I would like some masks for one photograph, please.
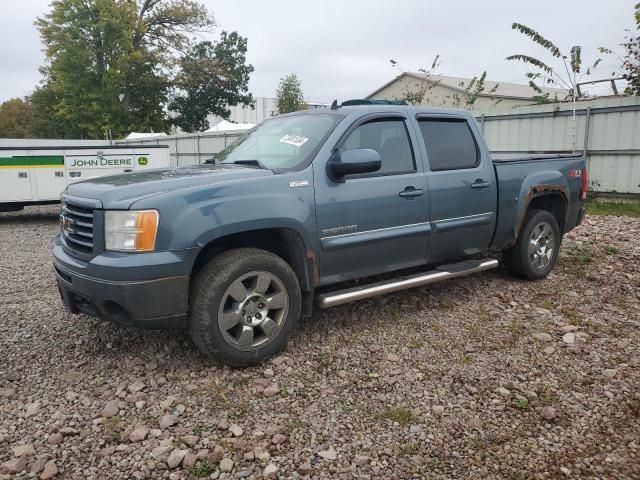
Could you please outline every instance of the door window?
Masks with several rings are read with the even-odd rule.
[[[466,121],[462,120],[420,119],[419,123],[426,149],[429,163],[432,171],[451,170],[473,168],[479,164],[479,154],[476,142]]]
[[[358,175],[358,177],[369,176],[377,176],[407,173],[416,171],[415,162],[413,152],[404,120],[400,119],[381,119],[366,123],[356,128],[348,137],[339,150],[341,153],[348,150],[357,149],[373,149],[379,153],[382,163],[380,170],[372,174]]]

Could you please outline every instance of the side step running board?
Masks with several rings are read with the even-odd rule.
[[[375,296],[394,292],[457,277],[464,276],[486,270],[497,268],[499,264],[498,259],[484,259],[482,260],[469,260],[453,264],[443,265],[434,270],[405,277],[388,280],[338,291],[320,294],[316,296],[316,303],[321,308],[327,308]]]

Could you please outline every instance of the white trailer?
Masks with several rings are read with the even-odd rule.
[[[42,146],[28,147],[0,147],[0,211],[13,211],[22,209],[26,205],[52,204],[59,202],[60,195],[66,188],[68,184],[96,177],[168,167],[170,163],[168,146],[160,145],[129,145],[115,146],[111,145],[93,146],[75,146],[53,147]]]

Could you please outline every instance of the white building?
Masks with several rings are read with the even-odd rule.
[[[242,105],[232,106],[229,107],[231,114],[228,120],[233,123],[244,124],[256,124],[278,113],[276,102],[276,98],[264,97],[256,97],[254,108]],[[223,120],[222,117],[211,115],[208,119],[210,127],[213,127]],[[322,108],[329,105],[319,102],[307,102],[308,108]]]

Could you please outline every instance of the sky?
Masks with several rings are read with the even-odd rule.
[[[326,0],[200,0],[212,11],[217,23],[217,30],[237,31],[248,39],[248,60],[255,68],[250,83],[250,91],[257,97],[273,97],[280,78],[290,73],[298,74],[307,100],[326,102],[364,97],[401,73],[430,65],[436,53],[442,58],[438,74],[472,78],[487,70],[487,79],[505,82],[526,83],[527,66],[505,59],[508,55],[520,53],[547,58],[543,50],[510,27],[514,21],[532,26],[567,52],[574,44],[582,45],[584,63],[592,63],[599,55],[596,47],[607,46],[622,55],[621,43],[627,29],[634,28],[633,6],[638,0],[539,0],[532,2],[517,0]],[[17,8],[15,2],[0,0],[0,101],[30,93],[40,81],[39,67],[45,62],[34,20],[48,11],[50,0],[21,0]],[[606,57],[590,78],[608,78],[621,62],[616,56]],[[389,64],[391,58],[399,62],[395,69]],[[202,37],[215,40],[216,32]]]

